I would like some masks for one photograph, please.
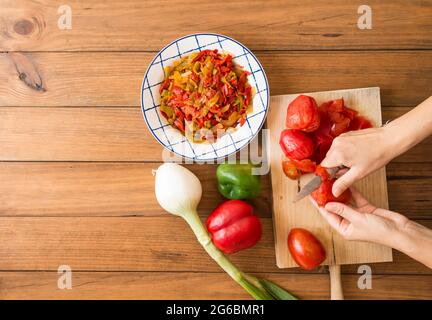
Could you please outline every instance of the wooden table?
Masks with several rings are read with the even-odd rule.
[[[161,162],[161,147],[149,134],[140,112],[140,84],[149,61],[160,48],[177,37],[194,32],[215,32],[234,37],[254,51],[266,70],[272,94],[278,94],[374,86],[380,86],[384,119],[395,119],[432,94],[432,1],[369,0],[373,15],[372,30],[357,29],[359,1],[273,1],[231,1],[223,5],[214,1],[185,1],[97,0],[39,1],[1,0],[0,8],[0,298],[111,298],[164,299],[168,298],[203,299],[249,298],[247,294],[237,285],[203,252],[182,220],[165,214],[155,201],[151,171]],[[264,177],[262,195],[254,201],[264,226],[264,238],[255,248],[233,255],[232,260],[244,271],[262,275],[277,282],[302,298],[325,299],[329,297],[328,271],[323,268],[311,272],[278,269],[275,264],[271,214],[271,191],[268,177]],[[387,166],[390,208],[432,228],[432,139],[428,139]],[[394,263],[373,264],[373,290],[357,289],[357,266],[344,266],[342,276],[346,299],[369,299],[432,298],[432,271],[402,254],[394,251]],[[204,217],[222,200],[215,188],[215,165],[189,165],[202,181],[205,192],[199,211]],[[57,27],[58,7],[67,3],[72,9],[72,30],[61,30]],[[59,265],[70,265],[73,273],[71,290],[57,288]]]

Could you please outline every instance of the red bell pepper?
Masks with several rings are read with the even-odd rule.
[[[229,200],[219,205],[209,216],[206,223],[208,230],[216,247],[225,253],[233,253],[252,247],[261,239],[262,233],[262,227],[259,218],[253,214],[253,207],[246,202],[239,200]]]

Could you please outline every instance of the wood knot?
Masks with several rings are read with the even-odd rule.
[[[32,59],[24,54],[16,52],[13,52],[8,54],[12,61],[15,67],[19,80],[23,82],[27,86],[33,90],[41,92],[45,92],[46,90],[42,77],[38,69]]]
[[[34,29],[34,24],[30,21],[26,19],[24,19],[17,21],[14,25],[14,30],[17,34],[24,35],[28,35],[32,33]]]

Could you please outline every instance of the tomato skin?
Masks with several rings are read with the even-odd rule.
[[[306,132],[310,132],[314,131],[319,127],[320,123],[320,113],[318,109],[317,104],[314,98],[304,95],[300,95],[288,105],[287,111],[286,122],[286,127],[292,129],[301,130]]]
[[[312,156],[315,148],[313,140],[305,133],[298,130],[286,129],[281,132],[279,143],[283,151],[286,156],[295,160],[302,160],[308,158]]]
[[[335,197],[332,192],[332,188],[334,183],[336,179],[331,179],[333,180],[326,180],[321,183],[320,187],[311,193],[312,198],[317,202],[318,206],[323,206],[327,203],[330,202],[334,202],[347,203],[351,198],[351,191],[348,189],[343,192],[339,197]]]
[[[324,261],[326,257],[326,253],[324,248],[320,241],[310,232],[308,230],[301,228],[292,228],[288,236],[288,248],[293,258],[298,265],[305,270],[309,270],[313,269],[319,265]]]

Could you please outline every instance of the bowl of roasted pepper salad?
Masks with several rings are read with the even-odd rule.
[[[236,40],[223,35],[222,34],[191,34],[173,41],[156,54],[146,72],[142,83],[141,106],[145,121],[154,138],[168,150],[179,156],[199,161],[218,160],[235,153],[247,145],[258,134],[264,123],[267,113],[270,95],[267,78],[260,63],[250,50]]]

